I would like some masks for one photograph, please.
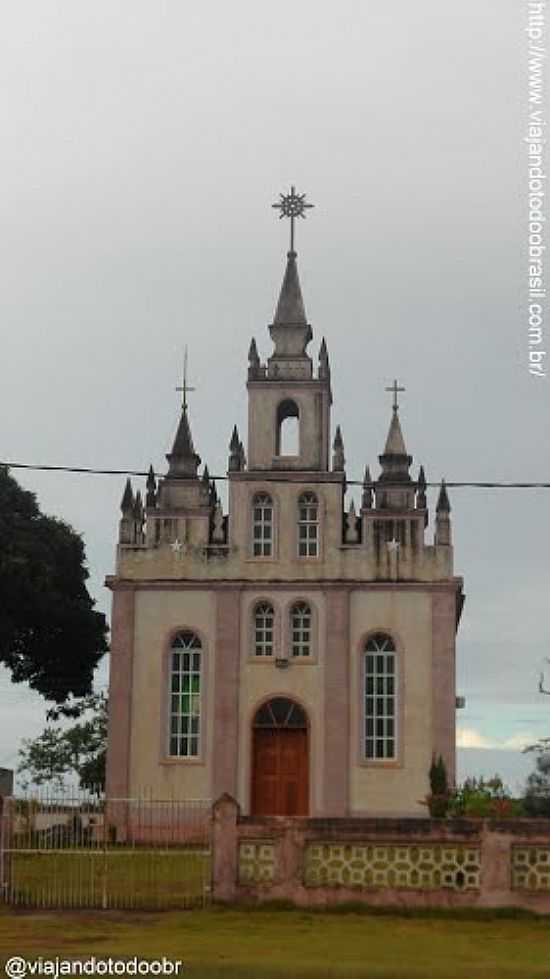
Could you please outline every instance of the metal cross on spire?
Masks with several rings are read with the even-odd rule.
[[[187,394],[196,390],[196,389],[188,384],[187,378],[188,356],[188,351],[187,346],[185,346],[184,355],[183,382],[182,386],[177,386],[175,390],[178,392],[182,392],[182,411],[186,413],[187,407]]]
[[[397,380],[394,380],[393,385],[384,389],[388,392],[393,393],[393,409],[396,413],[399,407],[397,397],[399,392],[403,392],[407,389],[399,386]]]
[[[296,194],[294,185],[292,186],[290,194],[280,194],[280,201],[272,205],[273,208],[280,210],[280,219],[285,218],[290,218],[290,251],[294,252],[294,222],[296,217],[305,218],[305,210],[316,206],[305,202],[306,194]]]

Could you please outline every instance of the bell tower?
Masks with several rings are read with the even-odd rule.
[[[289,217],[291,224],[290,249],[287,254],[287,264],[273,321],[268,329],[275,348],[265,364],[261,363],[254,338],[249,348],[248,391],[248,471],[281,470],[295,470],[317,472],[329,472],[329,445],[331,393],[329,360],[325,340],[320,345],[318,370],[315,377],[312,359],[306,350],[314,335],[307,320],[297,267],[297,254],[294,248],[294,219],[305,216],[305,208],[314,206],[305,203],[305,195],[296,195],[294,186],[289,195],[281,195],[281,203],[273,205],[281,210],[281,217]],[[289,428],[294,436],[290,446],[286,437]]]

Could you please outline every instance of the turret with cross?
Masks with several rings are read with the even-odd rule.
[[[197,470],[201,460],[199,455],[195,451],[188,416],[188,410],[187,397],[188,393],[196,389],[188,384],[188,355],[186,346],[184,356],[183,381],[182,385],[176,387],[176,391],[182,393],[181,416],[171,452],[166,455],[169,464],[168,476],[175,477],[175,476],[188,478],[197,476]]]
[[[383,454],[378,457],[382,468],[380,482],[388,484],[393,483],[402,484],[411,482],[409,470],[413,458],[408,455],[404,440],[398,413],[399,409],[398,395],[405,391],[405,387],[394,380],[392,384],[384,389],[393,396],[392,409],[392,415]],[[395,494],[385,492],[382,497],[385,506],[402,499],[402,493]]]

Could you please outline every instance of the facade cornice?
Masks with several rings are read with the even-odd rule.
[[[330,378],[321,377],[313,377],[309,378],[299,377],[270,377],[266,376],[261,378],[249,378],[246,385],[248,389],[256,388],[261,389],[267,384],[274,387],[288,388],[290,386],[298,389],[302,388],[306,390],[313,388],[321,387],[330,388]],[[297,361],[312,359],[307,356],[300,358],[291,358]]]
[[[285,482],[297,482],[326,483],[341,484],[345,482],[345,472],[328,472],[324,470],[297,470],[281,469],[269,469],[238,471],[231,471],[227,474],[230,481],[256,482],[271,481],[280,482],[283,475]]]
[[[304,591],[321,591],[327,589],[338,589],[350,591],[374,591],[437,592],[462,593],[463,577],[458,577],[437,581],[373,581],[354,579],[284,579],[265,580],[225,579],[219,580],[197,579],[131,579],[108,575],[105,580],[105,586],[112,591],[130,590],[139,591],[179,591],[186,590],[201,591],[232,590],[247,591],[270,590],[274,591],[300,588]]]

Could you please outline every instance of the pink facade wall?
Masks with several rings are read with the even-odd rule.
[[[455,589],[442,591],[434,590],[432,594],[432,752],[437,756],[441,754],[445,763],[450,785],[455,783],[455,714],[456,710],[455,663],[456,606],[457,598]]]
[[[240,588],[224,588],[217,591],[214,706],[212,759],[213,771],[212,798],[217,798],[225,792],[237,796],[238,731],[239,705],[240,626]]]
[[[327,816],[345,815],[349,809],[350,739],[350,695],[349,654],[350,644],[349,591],[345,589],[326,589],[326,620],[327,624],[325,664],[324,735],[323,814]]]
[[[117,588],[113,593],[111,634],[109,697],[108,738],[109,748],[107,758],[106,791],[110,798],[127,798],[130,793],[129,776],[131,736],[132,681],[135,605],[135,591],[131,588]]]

